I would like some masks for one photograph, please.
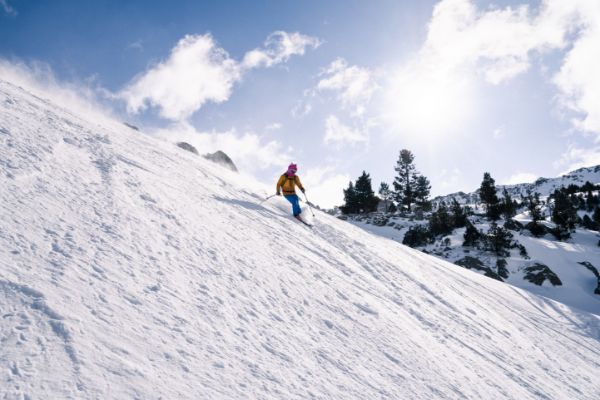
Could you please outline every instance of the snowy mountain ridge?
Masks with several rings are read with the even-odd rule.
[[[549,196],[554,190],[571,185],[581,186],[588,182],[595,184],[600,184],[600,165],[580,168],[558,177],[554,178],[538,178],[534,183],[525,183],[510,185],[495,185],[500,196],[505,188],[513,198],[519,198],[527,196],[527,192],[538,193],[543,197]],[[479,202],[478,190],[469,193],[459,192],[436,197],[431,201],[436,202],[444,201],[449,204],[454,199],[463,204],[474,204]]]
[[[261,205],[262,197],[245,178],[171,144],[150,138],[115,121],[84,118],[0,79],[0,344],[0,398],[121,399],[308,399],[393,399],[470,398],[519,399],[560,398],[595,399],[600,391],[600,318],[487,278],[380,237],[319,212],[311,230],[289,217],[289,205],[277,197]]]

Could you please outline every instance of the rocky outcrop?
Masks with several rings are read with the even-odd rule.
[[[179,142],[178,141],[177,146],[185,150],[193,153],[197,155],[199,155],[199,153],[197,149],[192,145],[186,142]]]
[[[484,272],[484,275],[491,278],[501,281],[504,281],[499,275],[490,268],[485,265],[482,261],[475,257],[470,256],[466,256],[461,259],[455,261],[455,264],[463,267],[468,269],[480,271]]]
[[[123,124],[133,130],[139,131],[139,128],[137,126],[130,124],[126,122],[123,122]]]
[[[206,154],[203,156],[207,159],[223,166],[235,172],[238,172],[238,170],[234,163],[228,155],[222,151],[219,150],[214,153],[210,154]]]
[[[600,274],[597,268],[589,262],[585,261],[581,262],[578,263],[582,265],[592,272],[596,277],[597,279],[597,286],[595,290],[594,289],[594,294],[600,295]]]
[[[554,286],[561,286],[562,282],[556,274],[547,266],[540,263],[536,263],[531,266],[524,268],[525,274],[524,279],[535,284],[536,285],[540,286],[547,280]]]

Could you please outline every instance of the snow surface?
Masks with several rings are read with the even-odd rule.
[[[540,238],[533,237],[526,229],[520,232],[511,231],[514,239],[527,248],[529,259],[524,259],[517,249],[512,249],[510,257],[504,257],[510,277],[504,281],[510,284],[568,305],[600,316],[600,295],[593,293],[599,283],[595,274],[580,263],[587,262],[600,269],[600,251],[597,244],[599,239],[598,232],[578,228],[568,241],[558,241],[550,233]],[[433,244],[418,248],[448,261],[454,262],[466,256],[476,257],[494,270],[498,257],[487,251],[463,247],[465,228],[457,228],[453,233],[442,237]],[[396,226],[377,226],[366,222],[349,219],[352,224],[372,233],[401,243],[410,226],[424,223],[424,221],[412,221],[400,217],[392,218]],[[541,287],[524,279],[524,269],[536,263],[541,263],[549,267],[561,280],[562,286],[552,286],[547,280]],[[489,228],[487,220],[483,223],[476,221],[476,227],[485,233]],[[532,220],[525,217],[516,218],[524,224]],[[446,237],[451,241],[447,247],[443,242]]]
[[[279,197],[259,205],[262,196],[250,180],[167,143],[152,139],[115,121],[86,120],[4,81],[0,81],[0,399],[351,399],[597,399],[600,393],[600,318],[463,269],[367,232],[317,211],[312,230],[289,217],[289,205]]]

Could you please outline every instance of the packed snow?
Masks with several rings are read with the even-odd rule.
[[[540,238],[533,237],[528,231],[512,232],[514,239],[524,246],[529,254],[527,258],[520,256],[518,249],[512,249],[510,257],[499,257],[487,251],[463,247],[465,228],[456,228],[453,233],[439,238],[432,244],[418,248],[448,261],[454,262],[466,256],[475,257],[493,269],[498,258],[502,258],[507,262],[508,278],[504,281],[510,284],[568,305],[600,316],[600,295],[594,294],[599,282],[595,274],[582,264],[589,263],[596,268],[600,268],[600,251],[598,247],[599,233],[579,228],[568,241],[558,241],[550,233]],[[427,222],[398,217],[390,219],[395,226],[377,226],[367,219],[362,221],[349,219],[352,224],[376,235],[402,243],[405,234],[410,226]],[[554,287],[546,280],[540,287],[524,279],[524,269],[536,263],[544,264],[557,274],[563,284]],[[486,222],[477,224],[478,229],[486,232],[490,225]],[[523,223],[531,221],[527,217],[519,216],[518,220]]]
[[[600,393],[600,321],[599,317],[487,278],[370,233],[317,211],[313,229],[291,219],[287,202],[277,197],[261,204],[266,194],[274,190],[168,143],[159,141],[111,120],[82,117],[0,79],[0,399],[10,399],[444,399],[597,399]]]

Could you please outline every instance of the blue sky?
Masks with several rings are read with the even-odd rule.
[[[452,0],[434,1],[309,1],[169,2],[147,1],[34,1],[0,0],[0,60],[31,74],[41,67],[50,70],[60,85],[84,89],[119,118],[139,125],[145,132],[173,141],[188,140],[205,152],[224,149],[241,168],[264,182],[272,182],[290,161],[298,163],[312,200],[326,207],[341,203],[342,189],[364,170],[371,174],[374,186],[394,178],[393,168],[400,149],[409,148],[415,154],[417,168],[431,180],[434,194],[474,190],[487,170],[501,183],[531,180],[538,176],[554,176],[573,168],[600,163],[598,140],[600,133],[600,81],[595,73],[599,62],[600,5],[594,0],[520,2]]]

